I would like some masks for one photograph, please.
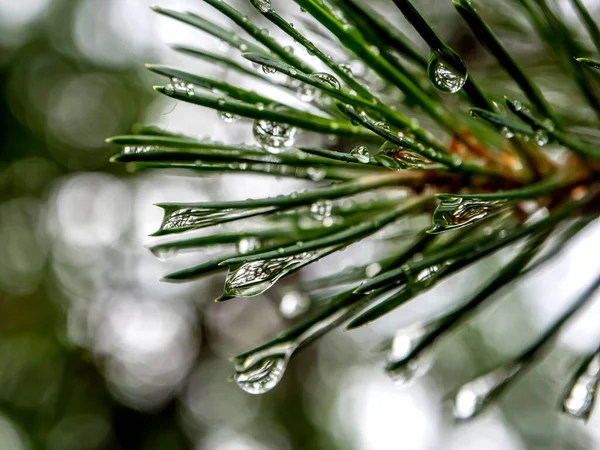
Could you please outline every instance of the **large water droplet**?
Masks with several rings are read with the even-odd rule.
[[[501,211],[509,202],[505,200],[486,200],[474,198],[448,197],[444,197],[436,209],[433,215],[433,228],[428,232],[433,233],[438,233],[452,229],[463,227],[471,224]]]
[[[499,367],[461,386],[454,398],[454,415],[457,419],[466,420],[475,417],[508,382],[518,373],[521,368],[521,364],[513,364]]]
[[[297,291],[289,291],[282,296],[279,307],[280,312],[283,317],[287,319],[293,319],[302,315],[308,311],[310,307],[310,299],[305,295]]]
[[[443,92],[450,93],[455,93],[461,90],[465,84],[468,76],[467,68],[463,60],[455,53],[448,49],[431,51],[428,67],[429,78],[437,89]]]
[[[426,169],[434,165],[432,161],[426,158],[419,154],[409,150],[402,149],[398,149],[398,151],[394,153],[392,157],[394,158],[402,169]]]
[[[278,153],[282,148],[291,147],[294,143],[297,132],[297,128],[289,124],[277,123],[262,119],[259,119],[254,121],[253,130],[253,135],[260,146],[273,153]]]
[[[358,146],[351,150],[350,154],[359,162],[362,163],[369,163],[370,159],[370,155],[367,147],[360,145],[362,146]]]
[[[268,289],[278,280],[282,277],[318,259],[328,251],[327,249],[310,252],[305,252],[295,255],[264,260],[251,261],[230,266],[229,270],[225,283],[223,297],[233,298],[236,297],[247,297],[259,295]]]
[[[584,370],[572,386],[563,402],[563,410],[569,415],[586,420],[588,419],[592,411],[596,397],[597,389],[600,379],[600,354],[596,354],[591,360]]]
[[[277,69],[273,67],[267,65],[263,65],[262,68],[262,70],[264,73],[269,75],[274,74],[277,72]]]
[[[262,394],[267,392],[274,388],[282,378],[290,358],[295,348],[294,344],[282,344],[271,347],[250,354],[242,361],[236,361],[234,379],[237,385],[243,390],[251,394]]]

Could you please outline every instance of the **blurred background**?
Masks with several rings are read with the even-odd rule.
[[[227,380],[233,369],[227,358],[269,339],[297,320],[281,300],[299,294],[285,280],[261,297],[214,304],[222,285],[223,275],[180,286],[158,281],[165,272],[206,258],[206,254],[183,255],[169,262],[160,261],[145,248],[162,215],[155,202],[245,198],[272,195],[304,187],[306,182],[235,175],[200,178],[160,172],[131,173],[107,160],[119,150],[105,144],[105,137],[128,133],[135,123],[153,124],[195,136],[208,135],[231,143],[252,142],[249,123],[226,124],[214,112],[161,97],[150,88],[160,80],[143,69],[144,62],[159,62],[226,77],[226,72],[172,52],[167,44],[184,43],[216,51],[230,51],[198,31],[152,13],[146,0],[0,0],[0,391],[0,450],[198,449],[223,450],[368,449],[600,449],[600,414],[593,415],[587,426],[559,413],[559,400],[579,355],[600,340],[600,308],[590,307],[569,328],[551,354],[494,408],[466,425],[454,423],[446,397],[452,389],[527,345],[600,270],[600,262],[592,250],[600,248],[600,227],[589,227],[557,261],[519,284],[440,346],[429,375],[407,386],[397,386],[384,374],[385,356],[375,350],[394,330],[464,298],[465,288],[498,268],[494,260],[454,278],[377,324],[351,333],[335,332],[292,359],[283,382],[264,396],[250,396]],[[471,64],[485,66],[485,57],[447,1],[414,1],[440,25],[440,31]],[[340,270],[365,257],[348,251],[310,269],[314,272]],[[161,0],[160,6],[187,9],[215,18],[214,12],[200,0]],[[546,50],[530,39],[521,52],[543,61]],[[273,1],[275,7],[298,14],[289,1]],[[253,15],[248,1],[231,2]],[[587,2],[598,19],[596,2]],[[494,78],[489,84],[500,90]]]

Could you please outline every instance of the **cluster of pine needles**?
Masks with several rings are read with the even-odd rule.
[[[226,44],[231,51],[221,54],[176,44],[174,50],[224,68],[245,80],[239,85],[162,65],[147,65],[148,69],[170,80],[155,90],[173,99],[213,109],[226,122],[250,120],[256,145],[231,145],[185,136],[154,127],[138,126],[133,134],[108,139],[123,150],[112,159],[135,169],[183,169],[197,174],[250,173],[307,180],[314,188],[286,195],[240,201],[159,204],[165,215],[156,237],[213,227],[213,233],[169,241],[151,247],[155,254],[222,246],[231,250],[201,264],[166,275],[165,281],[190,281],[220,271],[228,271],[220,301],[262,294],[279,280],[320,259],[372,236],[386,243],[378,257],[339,273],[301,282],[287,309],[302,316],[294,327],[261,346],[236,357],[234,379],[243,390],[256,394],[271,390],[283,376],[290,356],[342,323],[349,329],[364,326],[395,310],[457,272],[507,247],[514,249],[510,260],[461,304],[425,323],[399,331],[391,341],[386,371],[396,379],[407,381],[421,374],[432,346],[493,300],[497,294],[558,256],[573,238],[598,217],[600,193],[599,171],[600,63],[589,58],[600,52],[600,30],[580,0],[570,0],[582,23],[569,26],[554,0],[508,0],[499,2],[451,0],[458,14],[497,63],[488,73],[507,77],[501,82],[488,81],[483,68],[481,85],[458,54],[446,43],[409,0],[392,1],[429,48],[429,55],[365,0],[297,0],[296,26],[280,15],[270,0],[250,1],[271,29],[262,27],[224,0],[203,0],[235,25],[235,32],[197,14],[154,7],[155,12],[196,28]],[[530,346],[500,366],[464,384],[454,395],[454,415],[461,420],[474,417],[541,359],[566,323],[589,302],[600,285],[600,274]],[[600,346],[581,361],[565,390],[562,407],[566,413],[585,419],[590,415],[600,374]],[[497,36],[509,35],[530,39],[536,34],[549,57],[546,66],[529,61],[525,68]],[[322,135],[323,148],[294,145],[299,133]],[[271,97],[247,88],[270,85]],[[289,38],[273,38],[273,31]]]

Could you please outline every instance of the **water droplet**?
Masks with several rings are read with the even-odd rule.
[[[592,411],[594,404],[598,385],[600,381],[600,354],[596,354],[584,369],[582,373],[577,378],[572,386],[563,402],[563,410],[569,415],[586,420],[588,419]]]
[[[549,119],[545,118],[547,119],[542,120],[542,124],[545,130],[546,130],[549,132],[553,132],[555,129],[555,125],[553,121]]]
[[[515,135],[513,131],[509,128],[508,127],[504,127],[500,129],[502,136],[507,139],[512,139]]]
[[[151,252],[161,261],[167,261],[177,256],[178,252],[178,248],[168,247],[153,247],[155,248],[150,248]]]
[[[382,267],[379,263],[372,263],[368,265],[367,265],[365,269],[365,274],[368,278],[372,278],[377,275],[381,271]]]
[[[362,163],[369,163],[370,159],[370,155],[367,147],[360,145],[362,146],[358,146],[351,150],[350,154],[359,162]]]
[[[326,218],[331,216],[333,203],[329,200],[320,200],[310,205],[310,211],[314,218],[318,220],[322,220]]]
[[[280,312],[283,317],[287,319],[293,319],[302,315],[308,311],[310,307],[310,299],[301,293],[296,291],[289,291],[282,296],[279,307]]]
[[[382,129],[386,131],[390,131],[390,129],[389,125],[382,121],[380,121],[375,123],[375,126]]]
[[[400,149],[395,154],[394,152],[393,157],[402,169],[425,169],[434,164],[433,162],[419,154],[408,150]]]
[[[549,141],[549,136],[547,131],[543,130],[540,129],[535,132],[534,136],[534,140],[537,145],[541,147],[546,145]]]
[[[318,259],[328,251],[328,249],[311,252],[305,252],[290,256],[283,257],[264,260],[251,261],[230,266],[226,280],[224,289],[223,296],[231,298],[236,297],[247,297],[259,295],[267,290],[278,280],[282,277]]]
[[[123,153],[126,154],[144,153],[157,150],[160,148],[156,146],[125,146],[123,149]]]
[[[464,61],[455,53],[448,49],[431,51],[428,67],[429,78],[437,89],[443,92],[450,93],[455,93],[461,90],[465,84],[468,76],[468,72]]]
[[[277,69],[273,67],[266,65],[262,65],[262,70],[264,73],[269,75],[274,74],[277,72]]]
[[[516,100],[512,102],[515,110],[517,111],[521,111],[523,109],[523,105],[521,101]]]
[[[271,1],[269,0],[252,0],[252,3],[254,7],[258,9],[261,13],[266,13],[270,11],[271,9]]]
[[[307,169],[307,173],[310,179],[314,181],[321,181],[326,178],[327,172],[324,168],[320,168],[310,167]]]
[[[241,254],[247,254],[260,248],[260,240],[255,237],[252,236],[248,237],[244,237],[239,240],[237,244],[237,251]]]
[[[253,130],[253,134],[257,142],[265,149],[274,153],[278,153],[280,149],[290,147],[294,143],[297,130],[294,126],[287,124],[273,122],[263,119],[259,119],[254,121]]]
[[[462,420],[467,420],[472,418],[482,411],[492,398],[496,394],[518,373],[521,368],[521,364],[513,364],[499,367],[463,385],[458,391],[454,399],[454,404],[453,413],[456,418]]]
[[[321,83],[326,85],[331,88],[336,89],[340,89],[340,83],[336,77],[328,73],[315,73],[310,75],[310,78]]]
[[[428,232],[433,233],[437,233],[466,226],[492,215],[502,210],[502,208],[509,203],[505,200],[486,200],[474,198],[444,197],[436,209],[433,215],[433,228]]]
[[[285,46],[284,49],[289,55],[293,55],[294,53],[294,48],[291,46]]]
[[[282,345],[270,347],[261,351],[254,352],[247,356],[245,360],[235,364],[235,373],[233,378],[238,386],[247,393],[254,394],[262,394],[267,392],[274,388],[282,378],[290,358],[294,350],[293,346],[289,344],[280,344]]]
[[[433,359],[431,352],[421,352],[417,355],[412,355],[415,349],[424,338],[431,331],[431,327],[420,324],[408,326],[397,331],[392,342],[392,347],[388,359],[388,365],[385,372],[393,379],[396,384],[405,385],[416,379],[425,375],[431,367]]]
[[[163,220],[160,229],[162,231],[186,230],[192,228],[200,228],[244,217],[256,211],[269,211],[273,208],[266,207],[261,209],[220,209],[198,208],[180,208],[174,207],[172,208],[165,208]]]
[[[234,114],[229,112],[221,111],[217,111],[217,114],[220,119],[227,123],[233,123],[239,120],[240,116]]]
[[[297,96],[298,94],[299,99],[305,102],[310,102],[318,98],[320,91],[313,86],[309,84],[305,83],[301,83],[296,90]]]
[[[351,76],[353,75],[353,72],[351,66],[348,64],[339,64],[338,67],[341,71],[345,73],[346,75]]]

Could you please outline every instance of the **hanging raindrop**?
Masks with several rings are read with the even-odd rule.
[[[326,85],[331,88],[336,89],[340,89],[340,83],[336,77],[328,73],[315,73],[310,75],[310,78],[321,83]]]
[[[461,90],[467,81],[468,73],[465,63],[458,55],[449,49],[439,49],[431,52],[428,67],[428,74],[430,79],[436,88],[441,91],[447,93],[456,93]]]
[[[600,381],[600,354],[597,353],[585,367],[583,373],[579,375],[570,389],[567,396],[563,401],[563,410],[568,414],[574,417],[587,420],[592,412],[596,396],[598,385]]]
[[[453,413],[456,418],[462,420],[467,420],[472,418],[479,414],[488,403],[493,399],[494,395],[498,394],[505,385],[518,374],[522,366],[518,363],[499,367],[461,386],[454,398],[454,402]]]
[[[286,369],[289,360],[295,348],[294,344],[289,343],[287,344],[281,344],[251,353],[245,357],[242,361],[236,361],[234,379],[237,385],[246,392],[252,394],[263,394],[274,388],[282,378]]]
[[[541,147],[545,146],[549,141],[549,136],[547,131],[543,130],[540,129],[535,132],[534,136],[534,140],[537,145]]]

